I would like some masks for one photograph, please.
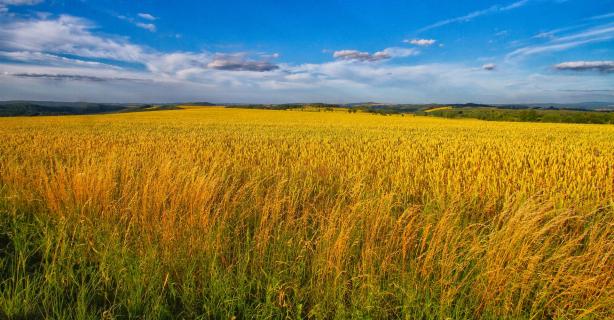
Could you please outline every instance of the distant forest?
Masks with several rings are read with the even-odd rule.
[[[614,112],[577,110],[561,110],[539,109],[521,109],[487,108],[454,108],[450,109],[435,110],[430,112],[420,112],[416,114],[449,118],[472,118],[490,121],[506,121],[529,122],[567,123],[614,124]]]
[[[98,114],[113,113],[130,112],[149,111],[169,109],[174,109],[177,107],[173,104],[156,105],[146,104],[118,104],[96,103],[74,102],[58,102],[36,101],[6,101],[0,103],[0,116],[47,116],[70,115],[77,115]]]

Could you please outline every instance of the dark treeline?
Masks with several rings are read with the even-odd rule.
[[[417,115],[424,115],[451,118],[472,118],[490,121],[506,121],[529,122],[569,123],[614,124],[614,112],[596,111],[563,110],[550,108],[548,109],[513,109],[491,108],[454,108],[450,109],[435,110],[428,112],[418,112]]]
[[[7,102],[0,102],[0,116],[45,116],[76,115],[101,114],[110,113],[133,112],[146,111],[175,109],[178,108],[173,104],[158,105],[144,104],[118,104],[96,103],[72,102],[46,102],[24,101],[11,101]]]

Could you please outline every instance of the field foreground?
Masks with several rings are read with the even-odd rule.
[[[232,318],[419,318],[423,319],[464,318],[613,318],[614,304],[614,126],[488,122],[407,116],[382,116],[358,113],[249,110],[216,108],[189,108],[180,110],[105,115],[0,119],[0,318]]]

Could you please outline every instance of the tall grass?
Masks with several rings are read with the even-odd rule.
[[[413,318],[430,319],[455,318],[614,318],[614,126],[507,123],[342,113],[321,113],[207,108],[132,114],[0,119],[0,310],[0,317],[97,319],[102,318]]]

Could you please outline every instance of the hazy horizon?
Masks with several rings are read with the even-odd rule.
[[[15,100],[0,100],[0,103],[22,102],[45,103],[71,103],[106,104],[132,104],[136,105],[143,104],[149,104],[153,105],[160,104],[171,104],[184,105],[206,103],[216,106],[233,105],[245,105],[249,104],[260,105],[272,105],[289,104],[306,105],[310,104],[353,105],[369,104],[386,105],[466,105],[470,104],[498,106],[525,105],[546,105],[550,104],[555,105],[602,104],[614,105],[614,101],[590,101],[568,102],[527,102],[505,103],[494,103],[470,101],[444,102],[437,102],[437,101],[421,103],[411,102],[397,102],[375,101],[361,101],[339,102],[306,101],[284,102],[274,103],[262,102],[258,103],[248,102],[218,101],[208,101],[204,99],[188,101],[125,101],[111,102],[91,100],[92,101],[76,100],[39,100],[17,99]]]

